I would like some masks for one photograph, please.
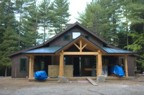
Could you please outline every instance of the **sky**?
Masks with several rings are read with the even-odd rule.
[[[79,13],[81,13],[85,11],[86,5],[92,1],[93,0],[68,0],[69,4],[69,12],[71,16],[70,15],[70,19],[69,23],[75,23],[76,22],[78,17],[79,17]],[[43,0],[38,0],[36,1],[40,2]],[[50,0],[52,1],[54,0]]]
[[[75,23],[76,22],[78,17],[79,17],[79,14],[77,13],[81,13],[85,11],[86,5],[92,1],[93,0],[69,0],[70,4],[69,6],[69,10],[70,14],[71,14],[69,23]]]

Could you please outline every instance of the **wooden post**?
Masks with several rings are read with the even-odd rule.
[[[64,52],[60,53],[60,59],[59,63],[60,61],[59,66],[59,77],[65,76],[64,75],[64,57],[63,53]]]
[[[128,58],[126,54],[125,59],[125,67],[124,65],[125,69],[125,76],[128,77]]]
[[[80,40],[80,52],[82,52],[82,40]]]
[[[97,70],[96,74],[97,72],[97,76],[102,75],[102,55],[100,51],[98,51],[97,61],[96,72]]]
[[[34,56],[31,55],[29,58],[29,80],[32,80],[34,76]]]

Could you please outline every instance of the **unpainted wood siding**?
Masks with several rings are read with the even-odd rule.
[[[50,43],[50,46],[64,46],[69,43],[73,40],[72,37],[72,32],[80,32],[83,37],[84,35],[84,37],[88,36],[88,40],[89,40],[95,44],[101,46],[103,46],[103,43],[98,39],[94,37],[90,34],[84,30],[77,27],[74,28],[65,33],[59,37],[55,39],[55,40]],[[71,36],[71,40],[64,40],[64,36],[67,36],[65,35],[70,35]]]
[[[128,56],[128,75],[131,76],[135,76],[136,66],[136,57],[132,56]]]
[[[28,75],[28,59],[24,54],[20,54],[20,55],[15,56],[11,58],[12,62],[12,73],[11,71],[12,75],[11,73],[13,79],[14,78],[26,78]],[[27,61],[26,64],[27,62],[26,67],[26,71],[20,71],[20,59],[22,58],[26,58],[27,60]]]

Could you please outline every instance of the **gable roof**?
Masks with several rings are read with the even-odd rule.
[[[75,39],[74,39],[69,43],[58,50],[57,52],[59,52],[64,49],[66,49],[66,48],[71,46],[72,44],[73,46],[73,42],[74,43],[80,39],[84,40],[84,41],[88,42],[97,48],[103,51],[104,52],[105,52],[99,45],[95,44],[89,40],[85,38],[85,37],[81,35],[82,36],[80,36]]]
[[[58,33],[58,34],[51,38],[47,41],[44,43],[43,44],[32,47],[25,49],[21,50],[10,55],[10,57],[12,57],[19,54],[23,53],[25,51],[34,49],[45,46],[46,45],[54,40],[68,31],[77,26],[86,31],[90,34],[98,39],[102,42],[106,44],[109,44],[107,42],[98,36],[91,32],[87,29],[81,25],[77,22],[73,24],[72,24],[62,32]]]
[[[94,47],[95,45],[95,48],[99,49],[106,54],[133,54],[133,52],[126,50],[115,48],[102,47],[98,45],[95,44],[81,35],[82,36],[77,37],[77,38],[72,40],[71,42],[64,46],[57,46],[43,47],[37,49],[29,50],[22,53],[29,54],[52,54],[59,53],[61,51],[70,47],[76,42],[79,40],[84,40],[84,41],[89,43],[93,45]]]
[[[99,36],[90,31],[86,28],[81,25],[80,23],[76,22],[76,23],[69,25],[69,27],[64,30],[64,31],[59,33],[53,37],[51,38],[42,45],[44,45],[49,43],[57,38],[67,32],[73,28],[77,26],[82,29],[84,30],[99,40],[104,43],[108,45],[108,43],[103,39]]]
[[[87,29],[77,22],[71,25],[62,32],[58,33],[58,34],[51,38],[47,41],[44,43],[40,45],[35,46],[30,48],[21,50],[10,55],[10,57],[12,57],[16,55],[21,54],[26,51],[35,49],[40,48],[48,44],[56,39],[62,35],[75,27],[78,27],[82,29],[91,35],[96,38],[103,43],[110,47],[112,47],[112,46],[108,44],[105,40],[100,37],[92,32],[91,32]],[[105,49],[100,48],[103,50]],[[49,47],[49,49],[50,49],[50,48]]]
[[[58,53],[62,50],[72,45],[73,45],[73,42],[74,44],[77,40],[82,39],[86,41],[91,43],[91,45],[92,43],[94,47],[95,46],[99,49],[103,49],[98,45],[96,45],[90,41],[86,39],[86,38],[81,35],[82,36],[77,37],[77,38],[70,41],[69,43],[64,46],[52,46],[46,47],[42,47],[35,49],[25,51],[22,53],[31,54],[43,54],[41,53],[47,54],[51,54]]]

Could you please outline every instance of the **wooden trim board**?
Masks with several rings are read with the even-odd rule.
[[[87,79],[92,85],[97,86],[98,84],[93,80],[89,77],[87,77]]]

